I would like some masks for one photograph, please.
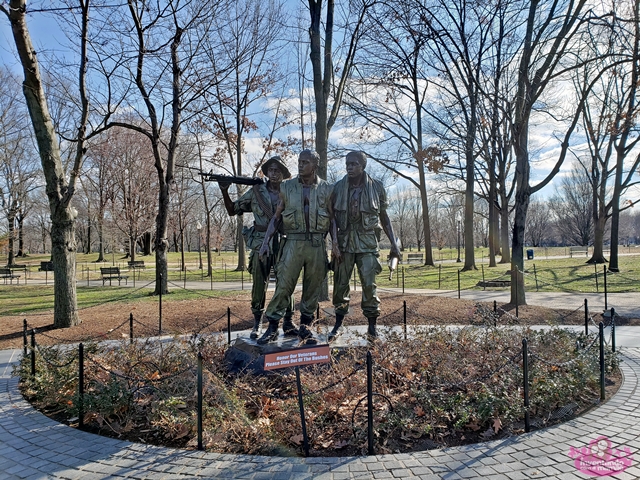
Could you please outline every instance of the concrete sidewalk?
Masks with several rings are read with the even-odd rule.
[[[18,379],[10,376],[12,367],[19,359],[20,350],[0,350],[0,478],[63,479],[139,478],[145,479],[212,478],[254,479],[385,479],[392,478],[449,479],[482,478],[494,480],[511,480],[537,478],[574,479],[592,478],[578,470],[575,460],[569,456],[571,448],[588,447],[589,442],[603,435],[611,440],[613,449],[628,448],[633,456],[632,465],[614,477],[619,480],[640,478],[640,422],[640,393],[637,388],[640,372],[640,348],[625,348],[623,352],[621,368],[624,376],[624,384],[612,399],[583,416],[560,425],[531,433],[481,444],[408,454],[381,455],[362,457],[306,458],[290,458],[219,454],[165,448],[116,440],[87,433],[56,422],[34,410],[22,397],[17,388]],[[618,331],[618,345],[633,343],[637,347],[640,330],[637,326],[629,339]]]

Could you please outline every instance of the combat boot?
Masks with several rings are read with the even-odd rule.
[[[342,314],[336,313],[336,317],[335,324],[328,336],[328,341],[331,342],[333,341],[339,336],[343,333],[344,329],[342,325],[343,323],[344,315]]]
[[[299,332],[298,328],[295,325],[292,321],[292,317],[290,316],[285,316],[283,322],[283,326],[284,336],[298,336]]]
[[[262,314],[256,314],[258,313],[254,314],[254,322],[253,327],[250,334],[250,338],[253,339],[257,339],[260,332],[261,320]]]
[[[368,321],[368,325],[367,336],[369,339],[374,340],[378,338],[377,330],[376,329],[377,317],[367,317]]]
[[[301,315],[301,324],[299,330],[298,336],[304,343],[312,345],[318,343],[317,339],[314,337],[310,327],[311,327],[313,320],[313,316],[309,316]]]
[[[279,319],[275,319],[269,318],[269,322],[267,330],[264,333],[256,342],[261,345],[269,343],[274,341],[277,339],[278,335]]]

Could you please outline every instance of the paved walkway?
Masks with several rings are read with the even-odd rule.
[[[18,378],[11,377],[12,365],[19,360],[20,350],[0,350],[0,478],[65,479],[133,478],[148,479],[199,478],[268,479],[388,479],[392,478],[451,479],[479,478],[509,480],[537,478],[572,479],[592,478],[578,471],[568,454],[571,447],[584,447],[603,434],[612,441],[613,448],[628,447],[634,456],[632,465],[614,479],[640,479],[640,393],[637,386],[640,373],[640,348],[625,348],[622,357],[623,386],[613,398],[580,418],[540,431],[482,444],[407,454],[382,455],[365,457],[327,458],[287,458],[207,453],[172,449],[120,441],[87,433],[56,422],[35,411],[21,396],[17,388]],[[632,343],[636,347],[640,344],[621,335],[618,344]]]

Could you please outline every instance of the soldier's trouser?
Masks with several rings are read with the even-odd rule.
[[[344,315],[348,314],[350,298],[350,280],[353,272],[354,266],[357,266],[359,276],[362,289],[362,299],[361,306],[364,316],[368,318],[373,317],[378,317],[380,313],[380,300],[377,294],[377,285],[375,282],[375,276],[383,270],[379,260],[379,254],[375,253],[343,253],[343,260],[337,267],[334,273],[333,304],[335,308],[335,313]]]
[[[249,270],[252,276],[253,285],[252,287],[251,310],[254,315],[262,315],[264,312],[270,272],[276,261],[277,255],[273,254],[268,255],[263,261],[261,261],[257,250],[252,250],[250,254],[249,265]],[[294,305],[294,296],[291,295],[284,315],[289,316],[293,315]],[[276,286],[278,282],[278,274],[276,269]]]
[[[303,271],[302,294],[300,305],[300,315],[313,318],[316,312],[322,285],[328,269],[328,260],[325,241],[322,235],[316,234],[312,240],[287,239],[282,247],[277,267],[278,274],[275,292],[266,310],[266,316],[271,319],[280,319],[285,314],[286,308],[295,289],[301,271]]]

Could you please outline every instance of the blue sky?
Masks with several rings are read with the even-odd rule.
[[[548,123],[542,123],[532,128],[530,138],[531,147],[534,159],[531,170],[531,178],[534,185],[543,179],[556,161],[559,150],[559,143],[554,133],[561,126]],[[62,45],[66,40],[57,23],[51,14],[38,12],[28,16],[28,23],[35,49],[40,52],[45,50],[64,51]],[[3,16],[0,25],[0,62],[20,74],[20,66],[16,58],[15,48],[8,20]],[[347,146],[349,142],[350,131],[349,127],[335,126],[331,136],[332,141],[338,144]],[[536,198],[545,198],[553,195],[554,191],[553,183],[540,193]],[[560,174],[565,175],[570,169],[573,157],[569,154]],[[256,145],[249,149],[261,148],[259,139],[255,139]],[[30,8],[40,8],[38,4]]]

